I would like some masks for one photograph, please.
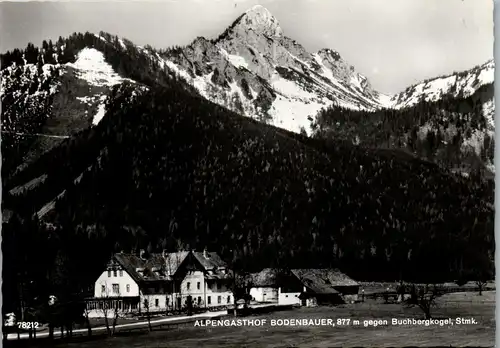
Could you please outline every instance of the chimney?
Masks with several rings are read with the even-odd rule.
[[[203,251],[203,255],[205,259],[208,259],[209,258],[206,247]]]
[[[145,257],[145,251],[144,249],[140,249],[140,252],[139,257],[144,260],[145,259],[144,255]]]

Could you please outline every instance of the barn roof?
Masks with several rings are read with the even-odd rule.
[[[293,269],[292,272],[304,285],[312,291],[319,294],[334,294],[339,292],[334,287],[354,286],[358,286],[359,284],[338,270],[334,269]]]

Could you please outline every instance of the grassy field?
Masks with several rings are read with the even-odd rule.
[[[375,301],[337,307],[300,308],[290,311],[278,312],[261,316],[247,317],[246,319],[292,319],[348,318],[352,320],[356,319],[361,322],[359,326],[338,326],[280,327],[267,325],[259,327],[254,326],[232,327],[195,327],[192,323],[181,326],[151,332],[131,334],[96,341],[65,343],[61,342],[57,345],[72,348],[92,348],[98,346],[113,348],[124,347],[150,348],[155,347],[215,347],[321,347],[344,346],[473,346],[493,346],[495,337],[495,292],[485,292],[481,297],[476,293],[456,293],[446,295],[439,299],[438,306],[433,312],[434,319],[450,318],[454,320],[458,317],[473,318],[477,321],[477,325],[428,326],[384,326],[372,327],[363,325],[363,321],[373,319],[386,319],[390,322],[391,318],[408,318],[423,319],[422,312],[417,308],[405,308],[397,304],[385,304]]]
[[[359,288],[365,290],[365,294],[380,293],[384,292],[388,287],[391,291],[395,291],[398,285],[398,282],[360,282],[361,287]],[[474,291],[477,289],[477,285],[473,282],[469,282],[459,287],[459,286],[454,283],[447,283],[439,284],[445,288],[456,288],[461,289],[458,291]],[[487,290],[495,290],[495,281],[487,283],[484,289]],[[420,285],[425,285],[424,283]]]

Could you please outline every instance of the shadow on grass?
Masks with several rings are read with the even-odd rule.
[[[2,346],[8,348],[22,348],[51,347],[72,344],[78,344],[96,342],[95,344],[98,345],[97,340],[101,342],[107,339],[120,338],[135,338],[148,335],[150,331],[144,330],[140,331],[127,331],[117,332],[110,338],[105,332],[97,334],[93,334],[92,336],[84,335],[79,335],[70,337],[50,339],[45,337],[34,340],[25,339],[19,340],[4,340]],[[166,331],[169,329],[167,328],[156,331]]]

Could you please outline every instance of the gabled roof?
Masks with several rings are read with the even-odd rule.
[[[150,254],[147,259],[143,259],[134,254],[129,254],[119,253],[114,255],[114,260],[125,269],[125,270],[137,283],[142,282],[167,281],[172,280],[172,276],[176,274],[180,266],[183,264],[191,253],[206,271],[226,267],[226,265],[216,253],[211,252],[207,252],[207,259],[202,252],[181,251],[180,252],[160,254]],[[211,276],[218,279],[217,274]],[[223,279],[225,275],[221,275]]]
[[[349,286],[357,286],[359,284],[338,270],[334,269],[293,269],[292,272],[303,284],[313,292],[320,294],[334,294],[339,292],[334,287]]]
[[[216,269],[222,268],[226,268],[227,264],[223,261],[217,253],[206,251],[208,252],[191,252],[194,256],[200,263],[206,271]]]
[[[122,266],[129,275],[138,283],[145,280],[143,276],[137,269],[144,269],[145,265],[145,261],[136,255],[132,254],[126,254],[120,253],[114,255],[114,258],[118,264]]]

